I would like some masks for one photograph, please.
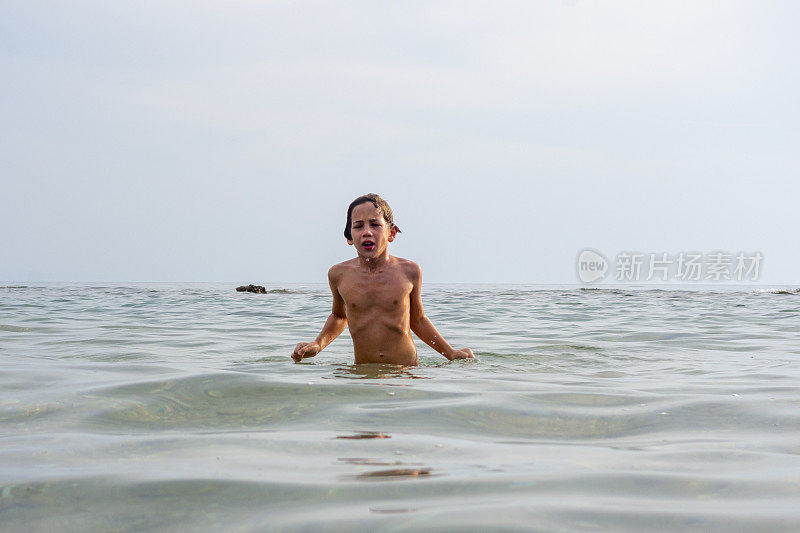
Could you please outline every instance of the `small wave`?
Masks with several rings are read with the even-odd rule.
[[[12,332],[19,333],[26,332],[30,332],[31,328],[26,327],[22,327],[10,325],[6,325],[0,324],[0,331]]]
[[[617,288],[606,288],[582,287],[576,290],[583,292],[595,292],[613,294],[625,296],[635,296],[635,293],[630,290],[623,289]],[[659,289],[646,289],[652,292]],[[567,292],[572,292],[570,291],[564,291]]]
[[[793,295],[800,294],[800,287],[795,289],[758,289],[754,292],[757,294],[766,294],[787,295]]]

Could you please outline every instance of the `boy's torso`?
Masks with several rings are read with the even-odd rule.
[[[353,340],[356,363],[381,363],[407,365],[418,365],[416,348],[410,335],[410,295],[414,285],[404,269],[405,260],[391,257],[387,264],[373,271],[360,266],[357,259],[342,263],[337,289],[345,304],[348,326]]]

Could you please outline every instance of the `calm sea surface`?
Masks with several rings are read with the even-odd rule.
[[[281,285],[265,295],[236,293],[230,285],[57,285],[0,287],[0,531],[74,531],[303,531],[324,530],[447,531],[482,530],[598,531],[682,530],[705,531],[799,531],[800,515],[800,293],[752,289],[648,290],[637,289],[571,290],[516,286],[426,286],[423,296],[427,314],[454,347],[472,347],[480,359],[450,363],[419,341],[420,367],[353,366],[352,343],[346,332],[317,357],[296,365],[289,357],[295,342],[313,340],[329,311],[329,290],[323,285]]]

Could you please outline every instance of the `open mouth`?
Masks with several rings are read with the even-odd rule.
[[[362,242],[362,247],[368,251],[373,249],[375,245],[376,244],[372,241],[366,241]]]

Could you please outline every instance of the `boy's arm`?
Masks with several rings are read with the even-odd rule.
[[[344,301],[338,291],[338,284],[339,278],[336,267],[332,267],[328,273],[329,284],[333,297],[332,311],[318,336],[310,343],[298,343],[292,355],[293,359],[298,362],[305,358],[312,357],[316,355],[342,333],[347,326],[347,321]]]
[[[411,329],[420,339],[449,360],[460,359],[470,359],[475,357],[470,348],[458,350],[453,349],[439,333],[429,319],[425,316],[422,304],[421,295],[421,270],[419,266],[413,263],[409,268],[409,276],[413,284],[412,291],[410,295],[410,325]]]

